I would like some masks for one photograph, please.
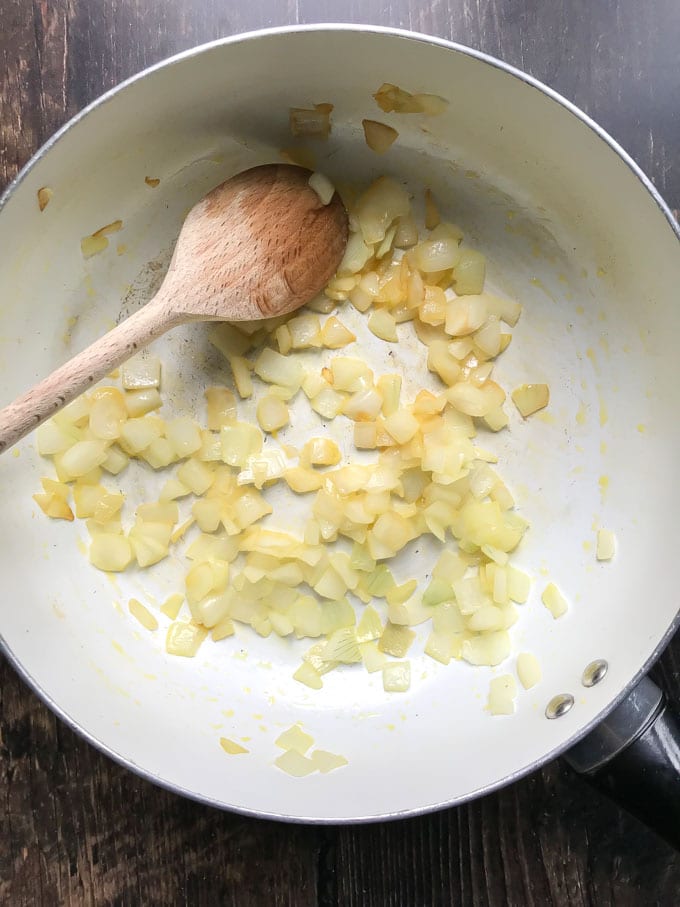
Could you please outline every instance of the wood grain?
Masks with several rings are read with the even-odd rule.
[[[680,888],[680,858],[558,762],[497,794],[458,809],[391,824],[336,828],[285,827],[210,810],[155,788],[108,761],[66,728],[27,690],[7,665],[0,676],[0,803],[0,903],[13,905],[312,905],[354,907],[449,905],[621,906],[676,905]],[[552,0],[431,0],[426,5],[402,0],[254,0],[245,3],[185,0],[0,0],[0,183],[7,183],[40,143],[81,106],[137,70],[190,45],[246,29],[300,21],[368,21],[430,32],[481,48],[531,72],[583,107],[634,155],[674,208],[680,208],[680,65],[680,7],[675,0]],[[680,640],[675,640],[653,673],[677,706],[680,702]]]

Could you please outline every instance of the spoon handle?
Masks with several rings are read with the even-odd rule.
[[[10,404],[0,410],[0,454],[6,450],[92,385],[152,341],[181,321],[162,305],[152,300],[111,331],[96,341]]]

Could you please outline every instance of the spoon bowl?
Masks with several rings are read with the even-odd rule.
[[[172,327],[191,321],[242,321],[269,318],[294,311],[317,295],[335,272],[344,254],[348,233],[347,214],[337,192],[326,206],[309,183],[310,171],[290,164],[262,165],[239,173],[216,187],[191,209],[182,227],[166,276],[156,296],[144,307],[0,411],[0,454],[101,378]]]

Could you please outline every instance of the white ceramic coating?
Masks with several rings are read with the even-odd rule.
[[[188,207],[221,179],[292,146],[287,108],[325,101],[335,104],[331,140],[314,146],[318,167],[339,182],[363,183],[386,171],[416,190],[427,182],[446,213],[489,258],[491,285],[525,305],[512,345],[497,366],[501,384],[546,380],[551,388],[550,414],[523,422],[513,413],[510,431],[479,441],[502,456],[501,470],[532,526],[517,559],[537,579],[512,633],[516,651],[534,651],[544,668],[540,686],[520,694],[513,718],[492,718],[483,710],[490,676],[514,670],[514,656],[496,670],[437,664],[414,646],[411,691],[385,695],[379,677],[355,668],[329,674],[318,693],[291,680],[305,643],[259,638],[246,627],[218,645],[207,640],[194,660],[172,658],[164,652],[164,632],[149,634],[126,611],[130,595],[157,604],[178,587],[178,562],[111,580],[89,566],[82,552],[85,528],[46,520],[30,498],[47,470],[30,438],[0,460],[3,511],[0,551],[4,588],[1,626],[7,651],[53,707],[103,749],[161,783],[225,807],[286,818],[337,821],[397,815],[460,801],[528,770],[595,720],[652,655],[676,617],[679,486],[673,473],[680,442],[678,423],[677,288],[680,284],[679,243],[662,208],[634,170],[585,120],[530,82],[460,49],[403,34],[330,27],[245,36],[187,54],[129,83],[67,129],[22,177],[0,214],[0,402],[6,403],[150,295]],[[154,345],[163,362],[167,412],[194,412],[205,386],[228,375],[199,326],[180,330]],[[347,756],[347,768],[297,781],[273,767],[278,733],[299,720],[321,748]],[[383,81],[442,95],[452,103],[438,119],[381,114],[371,96]],[[394,148],[379,158],[363,144],[362,117],[391,122],[401,133]],[[105,253],[83,261],[79,239],[118,217],[125,223]],[[556,623],[540,603],[540,591],[551,578],[571,601],[568,615]],[[619,552],[611,564],[596,564],[593,551],[596,525],[616,531]],[[405,553],[397,573],[424,576],[431,564],[422,544]],[[398,347],[413,389],[429,384],[410,342]],[[558,692],[573,692],[577,705],[556,722],[544,719],[546,702]],[[152,495],[159,484],[139,468],[120,479],[132,496]],[[610,662],[605,681],[590,690],[579,685],[584,665],[601,656]],[[218,746],[221,735],[245,742],[249,755],[229,756]],[[376,371],[388,370],[387,346],[373,338]],[[39,213],[35,191],[47,184],[55,193],[46,211]],[[147,187],[144,176],[161,178],[157,189]]]

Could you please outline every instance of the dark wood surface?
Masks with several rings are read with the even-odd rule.
[[[111,763],[63,726],[4,664],[0,684],[0,904],[18,905],[311,905],[359,907],[441,905],[673,905],[680,902],[680,856],[557,763],[499,793],[459,809],[392,824],[335,828],[288,827],[214,811],[159,790]],[[680,4],[673,0],[279,0],[0,0],[0,185],[4,185],[44,140],[86,103],[131,74],[181,49],[234,32],[286,23],[342,20],[387,24],[432,33],[480,48],[532,73],[573,100],[607,128],[633,154],[674,208],[680,208]],[[675,702],[680,705],[680,639],[676,639],[661,660],[655,676]]]

